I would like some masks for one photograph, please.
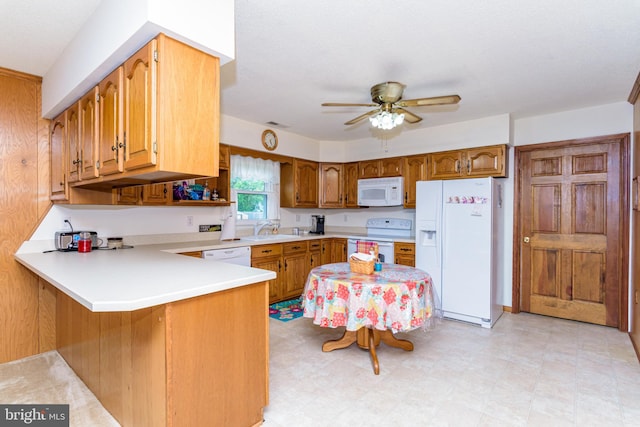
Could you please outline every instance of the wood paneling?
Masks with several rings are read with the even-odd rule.
[[[58,352],[122,426],[218,425],[247,426],[260,424],[263,410],[268,403],[268,300],[267,282],[262,282],[225,291],[131,312],[93,313],[61,292],[57,296],[57,332]]]
[[[37,277],[16,262],[13,255],[23,242],[27,240],[48,208],[49,174],[48,132],[46,122],[40,118],[41,98],[40,88],[41,82],[40,78],[0,68],[0,156],[0,233],[2,240],[0,247],[0,310],[2,320],[0,326],[0,363],[6,362],[35,354],[40,351],[40,342],[48,349],[50,341],[47,328],[40,331],[39,314],[40,291]]]
[[[631,285],[632,309],[632,318],[630,324],[630,335],[635,348],[639,360],[640,358],[640,211],[633,209],[631,219],[633,232],[631,242],[631,253],[634,255],[631,261],[633,281]],[[633,129],[634,135],[632,152],[634,152],[632,177],[635,178],[640,175],[640,73],[639,73],[629,96],[628,101],[634,105],[633,120]]]

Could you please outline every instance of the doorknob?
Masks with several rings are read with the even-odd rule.
[[[530,238],[527,236],[525,236],[523,240],[525,242],[523,243],[528,243],[530,242]]]

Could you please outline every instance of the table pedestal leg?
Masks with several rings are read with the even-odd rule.
[[[327,341],[323,344],[322,349],[323,352],[329,352],[334,350],[339,349],[345,348],[356,342],[356,331],[345,331],[344,335],[340,339]]]
[[[375,348],[379,345],[380,341],[391,347],[400,348],[406,351],[413,351],[413,345],[411,341],[398,339],[394,336],[392,332],[388,330],[381,331],[364,327],[354,331],[346,331],[340,339],[327,341],[322,345],[322,352],[329,352],[338,349],[345,348],[356,342],[361,349],[369,350],[372,360],[374,372],[377,376],[379,373],[379,364]]]

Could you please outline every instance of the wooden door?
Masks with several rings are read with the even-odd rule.
[[[344,183],[343,185],[345,197],[345,203],[344,207],[349,208],[358,208],[357,199],[357,181],[359,177],[358,170],[358,162],[353,162],[344,164]]]
[[[79,100],[79,123],[80,127],[79,138],[79,143],[81,150],[81,167],[80,172],[82,180],[94,178],[98,176],[98,131],[99,127],[98,118],[98,87],[95,87]]]
[[[404,187],[405,195],[403,204],[404,208],[416,208],[416,181],[426,180],[426,155],[419,155],[417,156],[411,156],[404,159]]]
[[[270,280],[269,283],[269,303],[277,302],[283,299],[282,276],[282,257],[271,257],[269,258],[261,258],[251,261],[251,267],[258,268],[275,272],[277,275],[276,279]]]
[[[124,149],[123,132],[123,103],[122,96],[123,74],[123,67],[118,67],[99,84],[99,126],[100,130],[99,135],[99,143],[100,175],[107,175],[123,171],[123,153]]]
[[[515,216],[517,225],[515,239],[514,308],[520,304],[523,311],[617,327],[626,330],[627,316],[627,248],[628,218],[626,214],[628,205],[627,176],[628,135],[613,136],[524,147],[517,147]],[[520,289],[515,286],[519,279]],[[521,292],[521,301],[517,300]]]
[[[320,200],[319,207],[330,208],[340,208],[344,206],[343,199],[343,164],[320,164],[320,179],[319,194]]]
[[[300,296],[303,292],[307,274],[307,251],[291,254],[289,254],[284,257],[284,268],[285,272],[283,297],[287,298],[290,297]]]
[[[156,152],[153,146],[155,139],[155,118],[154,114],[156,103],[156,64],[153,59],[156,51],[156,40],[153,40],[127,60],[124,65],[124,98],[125,152],[124,169],[129,170],[156,164]]]
[[[321,261],[320,265],[323,265],[332,263],[332,243],[333,239],[329,238],[325,239],[321,239]]]

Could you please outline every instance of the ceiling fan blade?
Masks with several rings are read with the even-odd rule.
[[[361,106],[365,106],[369,107],[372,106],[376,106],[379,104],[367,103],[323,103],[320,105],[324,106],[333,107],[340,107]]]
[[[406,100],[402,100],[394,104],[400,107],[408,107],[423,106],[436,105],[457,104],[461,100],[460,96],[456,95],[451,95],[447,96],[434,97]]]
[[[362,120],[379,112],[379,109],[375,109],[359,116],[349,121],[344,123],[346,125],[351,125],[356,123]]]
[[[410,123],[415,123],[419,122],[423,119],[422,118],[402,108],[396,108],[395,111],[399,114],[404,114],[405,116],[405,120]]]

